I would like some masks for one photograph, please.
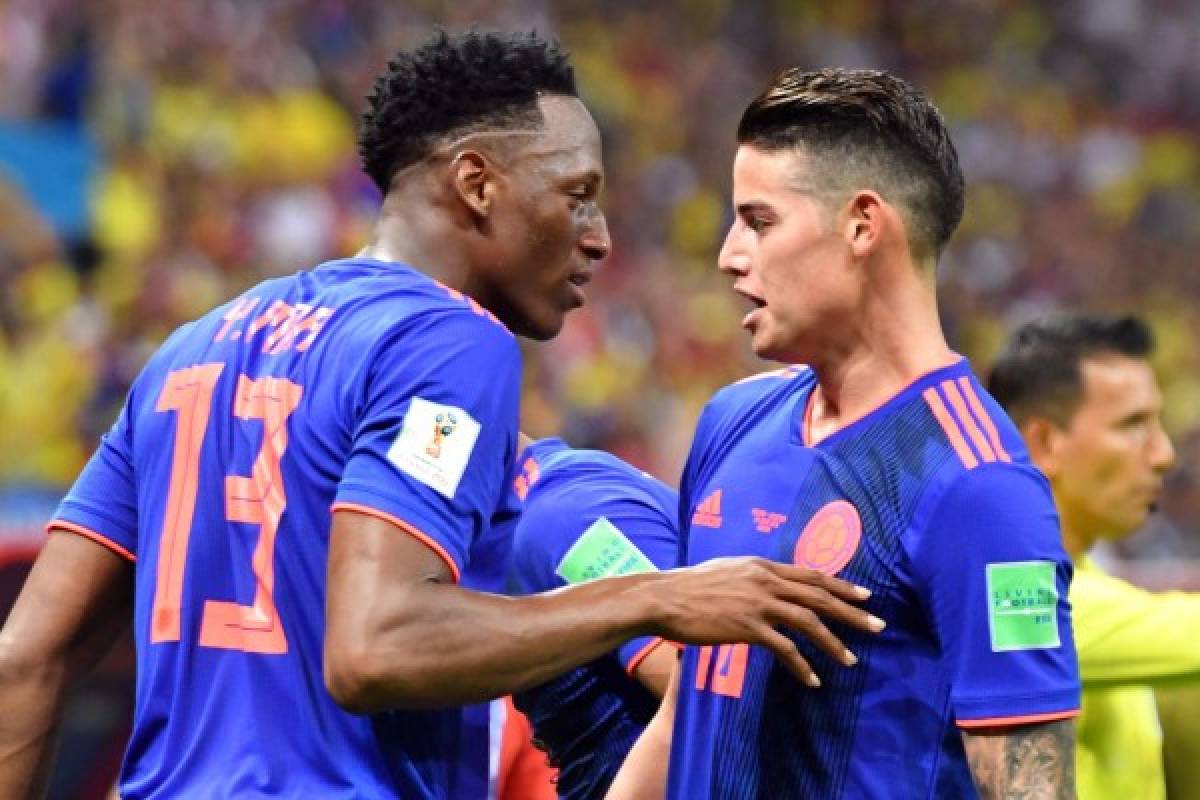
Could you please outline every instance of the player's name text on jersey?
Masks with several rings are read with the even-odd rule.
[[[282,300],[277,300],[256,316],[252,317],[262,304],[261,298],[245,296],[233,301],[223,318],[224,323],[213,338],[213,342],[247,340],[265,330],[270,329],[263,342],[263,353],[276,355],[292,350],[302,353],[310,348],[334,312],[333,308],[302,303],[290,304]],[[251,320],[244,328],[234,327],[245,320]]]

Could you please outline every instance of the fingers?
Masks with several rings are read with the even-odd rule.
[[[823,589],[838,598],[848,602],[860,603],[871,596],[871,591],[866,588],[812,569],[772,561],[764,560],[765,564],[776,574],[789,581],[818,587]]]
[[[869,590],[815,571],[786,565],[776,564],[781,569],[774,572],[782,579],[781,595],[790,602],[798,606],[809,609],[824,618],[831,619],[861,630],[874,633],[882,631],[886,625],[884,621],[850,602],[859,603],[870,594]]]
[[[833,632],[828,629],[820,617],[811,610],[789,604],[785,602],[778,605],[774,610],[775,622],[796,631],[810,641],[815,646],[837,661],[847,666],[852,666],[857,663],[857,658]]]
[[[872,633],[878,633],[886,627],[884,621],[861,608],[850,605],[816,588],[792,584],[784,584],[780,590],[780,596],[790,604],[800,608],[809,610],[824,619],[832,620],[857,629]]]
[[[794,642],[785,635],[772,628],[766,628],[760,636],[759,643],[768,649],[800,680],[811,688],[819,688],[822,683],[809,664],[800,653]]]

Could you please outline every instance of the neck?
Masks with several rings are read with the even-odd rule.
[[[470,275],[464,265],[470,263],[462,238],[455,235],[454,216],[444,208],[428,179],[416,176],[400,185],[393,185],[385,197],[371,242],[358,253],[360,257],[407,264],[449,287],[469,294]]]
[[[931,277],[920,275],[908,265],[903,265],[908,274],[900,280],[869,289],[862,304],[848,318],[847,324],[827,327],[837,329],[838,338],[822,342],[809,350],[821,355],[809,361],[818,377],[818,395],[814,400],[810,429],[816,440],[865,415],[926,373],[952,363],[956,357],[947,344],[941,329]]]
[[[1095,525],[1082,518],[1069,507],[1059,501],[1058,506],[1062,539],[1064,547],[1073,560],[1085,554],[1094,544],[1098,530]]]

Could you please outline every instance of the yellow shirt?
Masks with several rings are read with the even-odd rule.
[[[1152,686],[1185,680],[1200,680],[1200,594],[1177,592],[1148,592],[1104,573],[1088,556],[1077,559],[1070,595],[1074,633],[1084,691],[1077,735],[1078,797],[1082,800],[1162,800],[1165,796],[1162,757],[1162,739]]]

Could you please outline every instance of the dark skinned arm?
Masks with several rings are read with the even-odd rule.
[[[358,714],[399,707],[416,708],[470,703],[528,688],[610,651],[633,636],[656,635],[675,641],[699,644],[748,642],[770,648],[800,679],[812,685],[816,676],[790,639],[775,629],[775,625],[790,627],[845,664],[854,658],[821,621],[821,616],[865,630],[880,630],[883,623],[850,603],[862,601],[866,595],[849,583],[808,570],[754,558],[718,560],[695,568],[615,577],[516,599],[469,591],[452,584],[448,567],[432,550],[387,521],[352,511],[336,511],[330,539],[324,668],[326,684],[335,701]]]
[[[0,798],[29,798],[42,797],[54,747],[59,716],[67,691],[93,667],[130,623],[133,594],[133,565],[101,545],[68,531],[50,534],[0,634]]]
[[[1075,725],[1073,720],[1061,720],[1039,724],[963,732],[963,738],[971,773],[982,800],[1073,800],[1076,796],[1075,773]]]

